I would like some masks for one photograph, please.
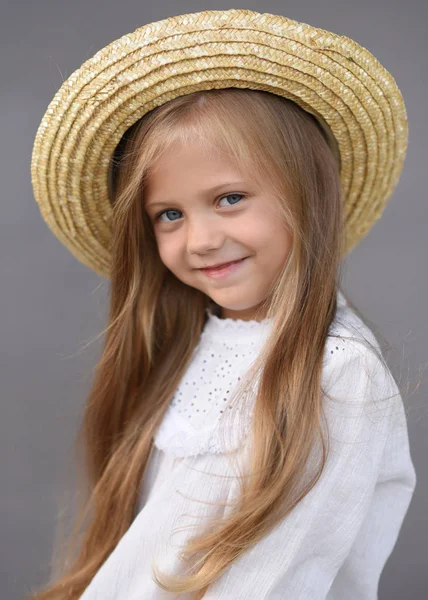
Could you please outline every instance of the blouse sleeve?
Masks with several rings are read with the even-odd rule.
[[[402,399],[393,377],[373,351],[357,340],[331,337],[326,340],[322,389],[328,393],[324,405],[329,434],[329,454],[322,475],[314,487],[277,527],[239,558],[205,591],[204,600],[253,600],[377,600],[378,582],[384,566],[395,544],[416,484],[416,478],[409,450],[406,418]]]

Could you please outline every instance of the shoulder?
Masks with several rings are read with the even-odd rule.
[[[338,306],[336,315],[330,327],[326,341],[324,351],[322,384],[323,390],[337,400],[361,403],[373,398],[382,401],[397,395],[398,389],[382,353],[379,342],[372,331],[355,312],[352,308],[346,305]]]

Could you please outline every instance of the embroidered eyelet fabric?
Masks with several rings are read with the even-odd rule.
[[[265,319],[261,322],[218,318],[209,307],[207,311],[208,318],[189,366],[176,391],[160,425],[154,437],[155,446],[166,453],[176,457],[195,456],[206,452],[217,453],[230,452],[238,448],[247,436],[253,412],[253,406],[257,388],[259,384],[259,375],[251,387],[244,387],[243,396],[239,397],[238,405],[232,395],[238,385],[242,385],[249,368],[256,359],[272,328],[273,319]],[[326,341],[325,355],[345,350],[345,345],[333,338]],[[338,313],[342,315],[346,306],[346,300],[339,290],[337,299]],[[330,334],[340,335],[344,327],[335,319],[330,326]],[[228,416],[223,413],[234,410]]]
[[[360,343],[354,325],[373,344],[377,345],[376,338],[339,296],[337,316],[331,325],[324,352],[323,387],[333,400],[325,404],[329,435],[329,452],[322,474],[314,487],[276,527],[240,556],[208,587],[203,600],[362,600],[377,600],[380,575],[395,545],[416,485],[416,475],[410,452],[405,410],[395,384],[386,376],[377,357]],[[236,467],[246,473],[252,445],[244,443],[254,397],[253,388],[248,390],[237,413],[242,427],[227,429],[227,414],[236,412],[225,407],[242,381],[246,390],[245,371],[257,355],[273,323],[220,319],[210,314],[188,370],[183,378],[158,430],[155,444],[141,488],[139,505],[132,523],[90,582],[79,600],[192,600],[194,593],[173,594],[161,588],[154,579],[154,565],[163,573],[182,576],[188,571],[180,553],[194,533],[201,533],[214,519],[230,517],[241,490]],[[231,455],[220,452],[227,447],[220,434],[224,427],[230,434],[224,439],[238,449]],[[315,445],[309,471],[318,464],[319,452]]]

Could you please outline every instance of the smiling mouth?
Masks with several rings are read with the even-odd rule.
[[[248,257],[245,257],[234,261],[232,261],[225,263],[220,264],[215,266],[202,268],[199,270],[220,270],[225,268],[229,266],[237,263],[242,261],[243,260]]]

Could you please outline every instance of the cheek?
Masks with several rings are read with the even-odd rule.
[[[178,260],[178,250],[172,238],[164,238],[157,236],[157,242],[158,252],[161,259],[164,264],[169,268],[174,268]]]
[[[272,239],[272,222],[261,213],[255,212],[255,213],[235,222],[231,231],[231,237],[235,237],[250,248],[254,248],[255,250],[266,247]]]
[[[292,245],[292,235],[288,228],[277,219],[262,219],[261,217],[257,226],[247,232],[252,240],[252,246],[258,253],[261,263],[265,266],[267,270],[275,270],[286,261],[290,253]]]
[[[280,231],[278,227],[278,230],[276,234],[279,241],[275,250],[276,254],[276,264],[277,268],[281,269],[286,263],[290,255],[292,247],[292,235],[287,229],[283,228]]]
[[[261,252],[265,251],[272,252],[272,249],[283,245],[282,241],[278,240],[278,236],[285,237],[285,232],[281,229],[277,219],[273,219],[265,214],[256,214],[243,225],[241,239],[247,240],[249,246]]]

